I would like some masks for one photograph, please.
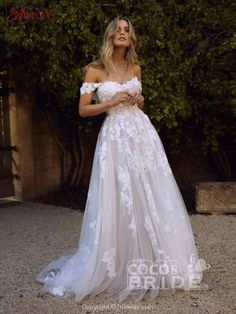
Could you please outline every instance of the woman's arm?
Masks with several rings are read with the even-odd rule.
[[[128,92],[124,91],[117,92],[109,101],[97,104],[91,104],[92,99],[94,91],[89,90],[89,92],[88,93],[84,93],[80,95],[79,109],[79,113],[81,117],[83,117],[94,116],[107,111],[112,107],[117,105],[117,104],[129,101],[129,96]],[[97,84],[98,79],[96,70],[92,69],[88,69],[85,77],[85,81],[88,83],[92,84],[92,89],[94,90],[95,88],[92,83]]]
[[[144,105],[144,99],[143,95],[139,94],[139,96],[137,96],[136,101],[137,102],[140,109],[143,109]],[[135,65],[134,74],[135,72],[135,74],[138,78],[141,83],[142,76],[141,78],[141,69],[139,65]]]
[[[94,91],[91,91],[93,92],[82,94],[84,95],[80,94],[79,109],[79,113],[81,117],[83,117],[94,116],[102,113],[107,111],[110,107],[112,105],[108,102],[105,102],[97,104],[91,104]],[[92,83],[96,83],[97,81],[97,70],[92,68],[89,68],[86,73],[84,81],[87,82]]]

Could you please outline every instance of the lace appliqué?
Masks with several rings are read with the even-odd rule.
[[[149,216],[147,215],[145,215],[145,219],[144,226],[146,229],[148,233],[155,251],[157,251],[159,249],[155,230],[152,224],[152,222]]]
[[[160,219],[159,215],[157,211],[155,200],[151,189],[150,185],[146,179],[144,179],[143,186],[145,193],[146,191],[147,203],[149,207],[150,214],[152,217],[154,222],[158,224],[160,223]],[[159,227],[157,226],[156,226],[157,228]]]
[[[172,175],[172,170],[169,165],[168,160],[164,151],[162,150],[158,152],[157,151],[158,161],[159,161],[158,166],[162,169],[165,176],[168,177],[171,173]]]
[[[89,227],[94,230],[95,230],[96,226],[96,220],[93,220],[93,221],[89,223]]]
[[[101,220],[101,214],[98,215],[96,220],[93,220],[89,222],[88,223],[89,228],[94,232],[94,245],[98,245],[99,236],[100,236]],[[88,253],[91,253],[90,247],[86,246],[86,250],[90,252]]]
[[[107,147],[107,143],[105,141],[101,144],[98,154],[99,158],[99,162],[101,171],[101,178],[104,178],[106,167],[106,161]]]
[[[60,272],[60,269],[51,269],[47,274],[47,275],[44,280],[45,282],[49,280],[49,281],[54,277]]]
[[[117,170],[118,176],[119,182],[120,180],[121,192],[121,196],[120,194],[121,200],[120,199],[121,205],[121,207],[127,211],[128,215],[131,215],[132,213],[132,196],[130,186],[131,186],[130,181],[129,173],[127,168],[122,168],[124,167],[119,166]],[[124,215],[125,211],[124,213],[123,211],[123,217]]]
[[[142,84],[136,76],[133,77],[133,78],[128,81],[124,83],[119,83],[115,81],[107,81],[100,83],[96,83],[102,85],[98,87],[97,93],[98,97],[101,102],[109,101],[117,92],[122,91],[136,92],[137,91],[142,92]],[[117,112],[121,110],[125,107],[129,110],[135,109],[133,108],[136,106],[124,106],[120,104],[118,105],[113,107],[109,109],[107,113],[112,114]]]
[[[168,191],[165,191],[164,194],[165,195],[164,202],[166,206],[167,211],[172,212],[174,212],[174,208],[171,201],[170,200],[171,195],[170,195]]]
[[[132,220],[128,227],[130,228],[128,229],[131,229],[133,237],[136,238],[137,236],[137,230],[136,226],[135,217],[133,216]]]
[[[82,95],[86,93],[90,93],[98,88],[101,84],[101,83],[85,82],[84,81],[80,89],[80,92]]]
[[[110,272],[108,272],[108,277],[111,278],[116,277],[117,275],[117,273],[115,271],[115,248],[113,247],[112,246],[109,250],[105,251],[103,256],[101,260],[107,263],[106,269]]]
[[[121,190],[120,197],[120,204],[123,211],[122,217],[123,215],[123,218],[126,212],[131,218],[131,221],[128,226],[131,231],[132,231],[132,235],[135,239],[137,236],[137,232],[136,223],[133,211],[133,205],[131,187],[129,172],[127,167],[123,167],[119,166],[117,170],[118,178],[118,179],[120,183]]]
[[[65,292],[64,293],[64,288],[60,286],[59,287],[55,287],[50,289],[51,291],[54,295],[63,296]]]

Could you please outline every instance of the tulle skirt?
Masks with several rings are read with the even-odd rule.
[[[191,226],[185,204],[167,159],[160,137],[146,114],[136,106],[130,107],[121,107],[109,113],[104,120],[97,140],[85,211],[78,246],[52,261],[37,274],[37,280],[43,284],[42,290],[46,291],[58,297],[63,298],[73,295],[75,302],[81,302],[86,295],[96,295],[101,293],[106,296],[113,296],[120,304],[129,294],[136,303],[144,297],[153,300],[159,293],[161,289],[173,292],[177,289],[199,289],[202,278],[202,272]]]

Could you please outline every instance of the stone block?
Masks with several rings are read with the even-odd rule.
[[[196,186],[196,211],[199,213],[236,213],[236,182],[199,182]]]

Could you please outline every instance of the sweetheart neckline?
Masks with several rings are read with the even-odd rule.
[[[134,76],[129,80],[123,83],[120,83],[116,81],[111,80],[103,81],[105,82],[100,82],[97,84],[102,84],[110,82],[113,82],[120,85],[125,85],[129,82],[136,78],[140,83],[141,83],[136,75]]]

